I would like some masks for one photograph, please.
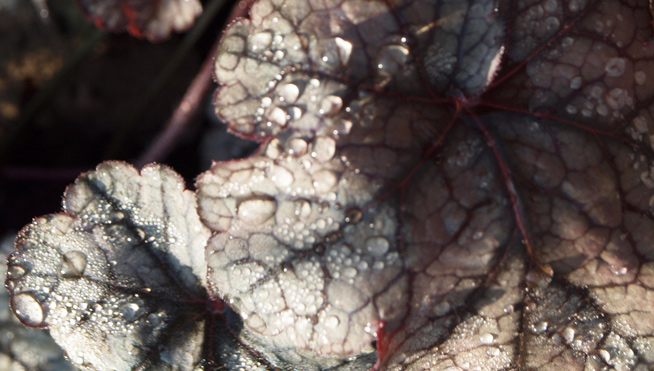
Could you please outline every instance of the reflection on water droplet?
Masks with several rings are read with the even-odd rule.
[[[345,267],[343,270],[343,275],[349,278],[354,278],[357,276],[358,272],[356,268],[352,267]]]
[[[355,224],[357,223],[361,220],[362,216],[362,212],[360,209],[356,208],[350,208],[346,210],[345,215],[345,222],[348,224]]]
[[[483,238],[484,233],[482,232],[484,231],[477,231],[472,235],[473,240],[477,241]]]
[[[282,127],[286,126],[287,120],[287,113],[282,109],[278,107],[276,107],[272,109],[268,115],[269,120],[274,123]]]
[[[308,145],[306,141],[300,138],[292,138],[288,141],[287,145],[288,151],[291,155],[293,155],[297,157],[304,155],[307,151]]]
[[[274,184],[278,187],[286,187],[290,185],[294,182],[294,178],[292,173],[286,168],[281,166],[273,165],[273,166],[270,172],[270,177]]]
[[[566,327],[563,331],[563,337],[568,344],[572,343],[574,340],[575,336],[575,332],[574,328],[568,327]]]
[[[334,328],[338,326],[340,322],[339,318],[337,316],[331,315],[332,316],[328,316],[325,320],[325,326],[330,328]]]
[[[290,83],[282,86],[278,89],[279,100],[288,103],[292,103],[296,102],[300,94],[299,87],[294,84]]]
[[[12,280],[16,280],[21,278],[26,274],[26,270],[22,267],[18,265],[10,265],[7,270],[7,279]]]
[[[332,159],[335,153],[336,148],[336,144],[335,140],[329,137],[319,136],[314,140],[313,145],[311,156],[320,162],[324,162],[328,161]]]
[[[62,266],[60,270],[61,276],[65,278],[78,278],[82,276],[85,270],[87,263],[87,259],[86,255],[82,252],[78,251],[68,251],[63,255],[63,259]]]
[[[134,320],[137,316],[138,312],[140,308],[138,304],[134,303],[123,303],[118,309],[118,310],[123,318],[127,321],[130,322]]]
[[[492,357],[495,357],[500,355],[500,349],[495,347],[491,347],[487,350],[487,354]]]
[[[377,64],[379,71],[379,73],[387,75],[395,75],[407,62],[409,54],[409,49],[403,45],[390,45],[382,47],[378,55]]]
[[[390,246],[389,242],[385,237],[379,236],[374,236],[376,237],[371,237],[366,240],[366,250],[371,254],[377,256],[382,256],[388,252]]]
[[[544,321],[541,321],[535,324],[533,329],[535,333],[540,334],[548,330],[548,322]]]
[[[351,55],[353,47],[352,43],[343,39],[339,37],[335,37],[334,41],[337,47],[336,51],[338,52],[339,58],[342,64],[347,64]]]
[[[492,344],[494,340],[494,336],[493,335],[489,333],[481,334],[479,338],[481,343],[484,344],[489,345],[487,344]]]
[[[319,193],[325,193],[333,189],[337,185],[338,180],[335,174],[329,170],[325,169],[317,172],[313,175],[313,186],[315,190]]]
[[[255,34],[250,37],[249,42],[250,47],[252,51],[259,51],[269,47],[273,40],[273,36],[271,32],[263,31],[265,32],[260,32]]]
[[[19,294],[12,296],[11,305],[18,319],[27,326],[36,327],[40,327],[44,325],[45,314],[43,308],[34,295],[30,293],[19,293]]]
[[[263,197],[259,198],[254,198],[243,201],[239,204],[237,214],[239,220],[252,225],[258,225],[263,223],[273,217],[277,209],[277,204],[274,199],[267,197]]]
[[[326,97],[321,101],[321,105],[318,113],[322,116],[329,117],[333,116],[339,112],[342,107],[343,101],[339,96],[331,95]]]
[[[613,77],[617,77],[622,75],[625,71],[626,67],[626,63],[624,59],[619,57],[615,57],[608,60],[605,66],[605,70],[608,76]]]
[[[570,80],[569,87],[574,90],[576,90],[580,88],[582,84],[582,77],[580,76],[576,76]]]
[[[442,301],[435,305],[434,310],[434,314],[438,315],[436,316],[441,316],[449,312],[451,307],[451,305],[446,301]]]

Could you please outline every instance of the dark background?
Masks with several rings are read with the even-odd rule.
[[[162,131],[175,108],[198,72],[213,45],[219,37],[235,2],[230,0],[215,14],[211,14],[211,23],[187,53],[180,52],[186,34],[172,34],[169,39],[155,44],[121,33],[107,33],[100,31],[85,19],[75,0],[0,0],[0,236],[15,233],[35,216],[60,211],[63,191],[82,172],[90,170],[103,161],[111,159],[133,162],[150,147],[156,135]],[[183,176],[192,189],[195,176],[208,168],[212,159],[220,160],[243,155],[254,148],[250,142],[245,142],[225,133],[224,126],[214,115],[211,101],[216,85],[212,81],[209,90],[198,110],[176,141],[171,154],[156,160],[171,166]],[[183,61],[170,77],[161,76],[167,64],[182,53]],[[163,88],[151,91],[156,81],[163,82]],[[144,99],[151,93],[151,100]]]

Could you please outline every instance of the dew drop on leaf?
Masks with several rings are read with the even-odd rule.
[[[324,98],[321,102],[320,108],[318,112],[321,116],[330,117],[335,115],[341,110],[343,103],[342,99],[339,96],[331,95]]]
[[[289,83],[282,86],[278,89],[279,99],[280,101],[288,103],[295,103],[300,95],[300,91],[298,86],[292,83]]]
[[[389,241],[384,237],[378,236],[374,236],[376,237],[371,237],[366,240],[366,250],[371,254],[377,256],[381,256],[385,255],[388,251],[390,246]]]
[[[21,322],[28,326],[35,327],[39,327],[43,326],[45,317],[44,309],[41,305],[36,297],[30,293],[24,292],[13,296],[11,301],[14,312]]]
[[[86,255],[82,252],[78,251],[67,251],[63,256],[62,269],[61,267],[60,274],[65,278],[78,278],[82,276],[86,268],[87,263],[87,259]]]
[[[252,225],[258,225],[263,223],[270,219],[275,213],[277,209],[277,204],[275,200],[271,198],[252,198],[241,202],[238,208],[238,213],[237,213],[239,220]]]
[[[615,57],[608,60],[605,66],[605,70],[608,76],[613,77],[618,77],[622,75],[625,71],[626,67],[626,63],[624,59],[619,57]]]
[[[15,280],[19,279],[25,275],[26,274],[26,270],[22,267],[18,265],[12,265],[8,267],[7,272],[7,279],[11,280]]]

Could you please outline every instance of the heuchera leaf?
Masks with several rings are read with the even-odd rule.
[[[572,370],[612,368],[644,370],[654,368],[654,170],[652,115],[654,61],[652,18],[647,0],[499,1],[299,1],[261,0],[252,7],[250,16],[229,27],[216,60],[216,110],[234,132],[263,141],[260,151],[246,160],[217,163],[197,180],[200,217],[215,233],[208,246],[209,286],[213,294],[229,300],[242,318],[254,348],[275,356],[273,364],[326,368],[333,360],[372,354],[373,341],[379,358],[376,368],[385,370],[462,369],[499,370],[507,369]]]
[[[77,0],[86,16],[98,26],[116,32],[127,31],[131,34],[138,37],[145,37],[151,41],[159,41],[168,37],[172,31],[184,31],[192,25],[195,19],[202,11],[202,4],[197,0]]]
[[[23,326],[11,312],[9,302],[10,294],[3,289],[0,293],[0,369],[8,371],[23,371],[28,370],[51,371],[71,371],[75,369],[64,357],[63,351],[56,344],[47,332],[30,328]],[[13,249],[13,237],[6,236],[0,240],[0,259],[6,260],[7,256]],[[7,272],[7,266],[3,263],[0,267],[0,276],[5,276]]]
[[[64,213],[40,217],[21,231],[16,240],[17,251],[8,258],[7,287],[12,294],[10,302],[15,315],[28,327],[49,327],[52,336],[75,364],[83,368],[100,370],[163,369],[193,369],[204,366],[212,360],[209,355],[213,350],[202,345],[212,332],[213,322],[207,308],[205,285],[206,266],[203,250],[209,232],[200,222],[196,212],[194,194],[184,188],[182,179],[169,168],[157,165],[145,167],[140,174],[130,165],[118,162],[105,162],[94,171],[82,175],[67,189],[64,201]]]

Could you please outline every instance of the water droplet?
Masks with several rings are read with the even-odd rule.
[[[444,315],[450,311],[451,307],[451,306],[448,301],[442,301],[437,304],[434,308],[434,312],[437,316],[441,316]]]
[[[63,256],[63,260],[61,269],[60,274],[65,278],[78,278],[82,276],[86,267],[87,263],[87,259],[86,255],[82,252],[78,251],[67,251]]]
[[[611,359],[611,355],[610,352],[605,349],[600,349],[598,352],[599,356],[601,357],[604,362],[609,363]]]
[[[493,335],[489,333],[487,333],[480,335],[480,339],[479,337],[481,343],[484,344],[489,345],[487,344],[492,344],[494,340],[494,336]]]
[[[619,57],[615,57],[608,60],[605,66],[605,70],[608,76],[613,77],[617,77],[622,75],[625,71],[626,67],[626,63],[624,59]]]
[[[574,39],[570,37],[564,37],[561,43],[562,47],[566,48],[573,45],[574,43]]]
[[[269,175],[271,179],[276,186],[280,188],[286,187],[290,185],[294,182],[294,177],[292,173],[286,168],[281,166],[273,165]]]
[[[313,144],[313,148],[311,156],[320,162],[324,162],[328,161],[332,159],[335,153],[336,148],[336,144],[335,140],[329,137],[319,136],[314,140]]]
[[[277,209],[277,204],[274,199],[267,197],[262,197],[258,198],[254,198],[246,200],[240,203],[237,210],[238,219],[248,224],[257,225],[264,223],[273,217]]]
[[[337,48],[336,51],[338,52],[339,58],[342,64],[347,64],[351,55],[353,47],[352,43],[343,39],[337,36],[334,40]]]
[[[373,270],[377,270],[378,271],[384,269],[385,265],[386,264],[382,261],[375,261],[375,263],[373,265]]]
[[[252,51],[260,51],[269,47],[272,43],[273,37],[272,33],[267,31],[263,31],[265,32],[260,32],[255,34],[250,37],[249,42],[250,47]]]
[[[621,267],[614,269],[613,273],[617,276],[623,276],[627,274],[628,272],[628,267],[624,266],[622,267]]]
[[[633,119],[633,122],[634,126],[639,133],[646,133],[648,130],[648,126],[647,122],[645,118],[641,116],[638,116]]]
[[[7,270],[7,279],[12,280],[16,280],[21,278],[26,274],[26,270],[21,266],[17,265],[10,265]]]
[[[296,106],[291,106],[287,108],[287,119],[290,120],[297,120],[301,118],[303,114],[303,110],[300,107]]]
[[[606,97],[606,102],[612,109],[617,110],[622,109],[627,103],[629,99],[628,94],[624,89],[615,88],[608,93]]]
[[[573,115],[577,113],[578,112],[577,107],[571,104],[568,104],[566,107],[566,112],[569,114]]]
[[[338,326],[340,322],[339,318],[337,316],[331,315],[332,316],[328,316],[325,320],[325,326],[330,328],[334,328]]]
[[[356,268],[352,267],[345,267],[342,272],[343,272],[343,275],[349,278],[354,278],[357,276],[358,272]]]
[[[118,310],[120,314],[127,322],[131,322],[132,321],[136,318],[139,311],[140,307],[138,304],[129,302],[131,303],[125,303],[119,306]]]
[[[570,344],[574,341],[575,335],[575,331],[574,329],[570,327],[566,327],[563,331],[563,337],[568,344]]]
[[[13,309],[18,319],[27,326],[36,327],[40,327],[44,325],[45,314],[43,308],[37,299],[33,294],[24,292],[13,296],[11,300]]]
[[[333,116],[341,110],[343,102],[339,96],[331,95],[326,97],[321,101],[321,105],[318,113],[322,116],[329,117]]]
[[[278,107],[274,107],[268,115],[268,119],[272,122],[282,127],[286,126],[287,120],[287,113],[282,109]]]
[[[346,210],[345,215],[345,223],[350,224],[354,224],[358,223],[361,219],[363,214],[361,210],[357,208],[350,208]]]
[[[495,357],[500,355],[500,349],[495,347],[491,347],[487,349],[487,354],[492,357]]]
[[[377,256],[381,256],[385,255],[388,251],[390,246],[389,241],[385,237],[379,236],[374,236],[376,237],[371,237],[366,240],[366,250],[371,254]]]
[[[560,25],[560,22],[558,18],[554,17],[549,17],[545,19],[544,24],[546,31],[550,32],[554,31],[558,29]]]
[[[278,93],[279,100],[288,103],[295,103],[300,95],[300,91],[298,86],[294,84],[290,83],[284,85],[279,88]]]
[[[483,238],[484,234],[484,232],[482,231],[477,231],[472,235],[473,240],[477,241]]]
[[[407,62],[409,54],[409,49],[403,45],[389,45],[382,48],[379,53],[377,61],[380,72],[390,75],[395,75],[402,67]]]
[[[558,5],[556,0],[547,0],[546,2],[545,0],[544,7],[545,11],[552,13],[553,12],[557,9]]]
[[[320,194],[325,193],[333,189],[336,185],[338,181],[337,177],[331,170],[323,169],[313,174],[313,186],[316,191]]]
[[[303,155],[306,154],[308,146],[307,142],[303,139],[299,138],[292,138],[288,141],[287,146],[288,150],[290,154],[295,156],[298,157]]]
[[[272,99],[269,97],[263,97],[261,101],[261,106],[262,108],[266,108],[270,106],[272,103]]]
[[[573,78],[570,81],[569,87],[574,90],[576,90],[580,88],[582,84],[582,80],[581,76],[577,76]]]
[[[637,85],[642,85],[646,82],[647,76],[645,72],[643,71],[636,71],[634,75],[634,78]]]
[[[535,324],[533,329],[535,333],[540,334],[548,330],[548,322],[544,321],[541,321]]]

